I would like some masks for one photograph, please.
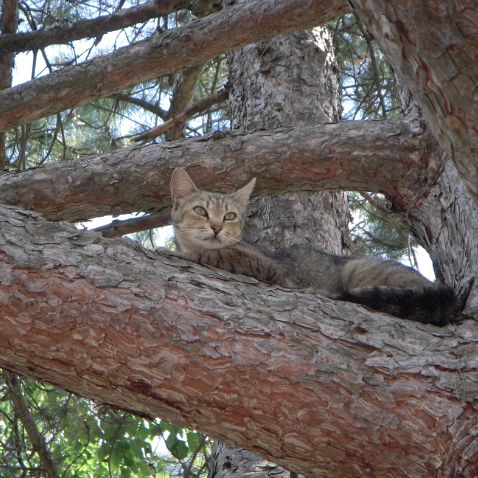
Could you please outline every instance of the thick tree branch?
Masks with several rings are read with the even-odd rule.
[[[472,321],[442,329],[392,318],[348,303],[341,303],[258,283],[252,279],[202,267],[169,255],[150,252],[126,240],[101,240],[97,234],[80,232],[70,225],[48,223],[35,214],[2,206],[0,213],[0,366],[49,382],[88,397],[151,416],[192,427],[215,437],[266,455],[270,459],[307,476],[456,476],[473,477],[478,473],[478,449],[475,436],[478,423],[478,322]]]
[[[110,15],[101,16],[90,20],[84,20],[73,24],[61,25],[56,25],[46,29],[23,33],[6,35],[0,38],[0,52],[18,52],[30,50],[37,50],[55,44],[64,44],[85,38],[91,38],[140,23],[156,17],[169,14],[179,10],[188,8],[190,0],[154,0],[141,5],[119,11]]]
[[[76,66],[71,66],[0,93],[0,131],[58,112],[62,110],[113,94],[133,85],[201,63],[221,53],[243,45],[256,42],[285,32],[313,27],[347,11],[351,7],[346,0],[335,0],[333,4],[324,0],[251,0],[247,6],[235,6],[213,14],[180,28],[168,31],[143,42],[132,45]]]
[[[445,151],[452,155],[462,178],[477,202],[478,200],[478,112],[475,93],[478,88],[478,12],[476,0],[419,0],[408,2],[396,0],[351,0],[360,18],[372,34],[392,65],[394,70],[406,83],[420,107],[433,133]]]
[[[205,138],[172,142],[121,150],[95,158],[51,165],[22,172],[3,172],[0,176],[0,201],[38,211],[53,220],[78,221],[109,214],[115,215],[138,211],[151,212],[170,206],[169,181],[174,167],[186,166],[204,189],[232,190],[246,183],[252,177],[257,177],[256,194],[276,194],[286,191],[333,189],[345,189],[383,192],[390,195],[396,207],[407,208],[411,197],[416,198],[426,192],[440,166],[429,162],[431,144],[415,123],[404,120],[354,122],[263,130],[247,134],[242,132],[221,133]]]

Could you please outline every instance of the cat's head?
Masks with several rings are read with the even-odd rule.
[[[185,252],[199,252],[203,250],[224,248],[238,243],[241,237],[242,227],[248,201],[255,184],[255,178],[242,188],[232,194],[224,194],[202,191],[198,189],[186,171],[182,168],[176,168],[171,176],[172,217],[175,229],[176,239],[181,250]]]

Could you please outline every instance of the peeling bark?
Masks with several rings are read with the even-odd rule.
[[[411,197],[419,197],[425,194],[436,179],[440,166],[431,162],[427,150],[427,140],[418,124],[405,120],[359,122],[281,128],[250,133],[236,132],[214,134],[206,138],[180,141],[120,150],[94,158],[50,165],[21,172],[0,172],[0,201],[41,212],[47,219],[77,221],[109,214],[159,210],[170,205],[169,182],[173,168],[180,166],[187,167],[202,188],[210,190],[218,189],[224,191],[244,184],[253,177],[257,177],[256,195],[273,194],[288,191],[315,191],[323,189],[345,189],[383,192],[389,195],[398,206],[408,204]]]
[[[360,18],[374,37],[396,72],[406,83],[423,112],[424,116],[434,135],[442,147],[454,160],[462,178],[474,198],[478,202],[478,112],[476,94],[478,86],[478,12],[475,0],[419,0],[406,2],[395,0],[350,0]]]
[[[71,66],[0,93],[0,131],[100,98],[112,95],[130,86],[177,71],[183,68],[197,65],[219,54],[241,46],[275,36],[279,33],[310,28],[343,13],[350,7],[346,0],[335,0],[333,4],[323,0],[308,1],[298,0],[250,0],[246,6],[229,8],[165,33],[75,66]]]
[[[478,472],[478,443],[475,436],[478,423],[478,322],[472,321],[442,328],[399,320],[352,304],[341,303],[256,282],[252,279],[196,265],[165,253],[153,253],[125,240],[106,240],[91,232],[81,232],[69,225],[48,223],[34,213],[2,206],[0,217],[0,307],[0,366],[147,416],[158,416],[180,425],[186,425],[263,455],[306,476],[446,477],[451,476],[475,477]]]

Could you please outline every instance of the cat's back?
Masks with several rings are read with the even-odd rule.
[[[321,250],[306,247],[296,246],[289,249],[280,249],[274,257],[284,264],[296,284],[300,287],[312,287],[332,295],[351,289],[377,286],[409,288],[422,288],[433,284],[413,269],[395,261],[390,261],[368,256],[340,256],[331,254]]]
[[[287,270],[291,278],[298,287],[305,288],[311,287],[322,291],[327,294],[333,294],[340,288],[341,278],[341,271],[348,258],[334,255],[318,249],[314,249],[302,246],[293,246],[289,248],[279,249],[274,255],[274,259],[282,263]]]

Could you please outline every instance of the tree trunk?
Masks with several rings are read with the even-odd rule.
[[[232,86],[230,98],[231,114],[233,127],[248,130],[270,129],[281,126],[305,126],[313,122],[321,123],[338,121],[340,104],[338,88],[337,67],[330,36],[325,27],[311,31],[296,33],[233,51],[228,58]],[[245,238],[268,254],[275,252],[277,248],[297,244],[308,244],[314,247],[324,248],[340,254],[345,250],[346,239],[344,234],[349,217],[345,197],[342,193],[303,193],[269,197],[260,197],[251,202],[245,228]]]
[[[429,252],[437,279],[453,288],[464,307],[464,314],[478,318],[478,282],[473,279],[478,276],[478,211],[478,207],[465,187],[449,155],[431,139],[427,148],[430,162],[439,173],[429,186],[429,190],[420,195],[411,193],[409,200],[400,206],[393,203],[396,210],[403,210],[405,218],[418,242]],[[421,111],[406,87],[402,85],[400,89],[401,104],[406,117],[411,123],[421,121]]]
[[[476,0],[420,0],[403,2],[398,0],[350,0],[361,20],[373,35],[395,71],[407,85],[421,109],[430,129],[442,147],[456,163],[459,172],[474,199],[478,201],[478,110],[476,106],[476,93],[478,86],[478,29]]]
[[[407,217],[415,236],[431,256],[434,266],[435,274],[438,279],[454,288],[465,308],[464,313],[478,318],[478,281],[473,279],[478,276],[478,207],[463,184],[454,164],[446,153],[435,151],[436,155],[442,158],[443,169],[436,184],[432,187],[429,194],[424,198],[415,198],[416,202],[407,210]]]
[[[209,470],[208,478],[241,478],[245,477],[250,478],[290,478],[292,473],[268,460],[246,450],[228,445],[220,441],[215,441],[212,446],[212,449],[208,464]]]
[[[82,232],[69,225],[48,223],[33,213],[1,206],[0,251],[0,308],[0,366],[116,406],[197,429],[214,437],[262,454],[277,463],[308,476],[475,477],[478,472],[478,444],[475,437],[478,424],[478,322],[470,321],[444,328],[397,319],[356,306],[291,291],[146,250],[128,240],[103,240],[96,233]]]

